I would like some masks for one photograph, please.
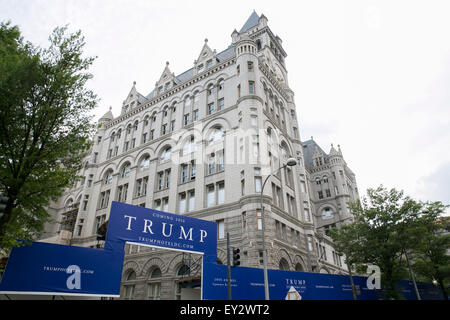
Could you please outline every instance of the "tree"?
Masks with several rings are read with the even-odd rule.
[[[417,247],[414,254],[414,259],[413,268],[417,274],[421,276],[427,281],[436,281],[443,294],[444,299],[448,300],[448,295],[447,288],[449,284],[450,276],[450,256],[446,253],[450,247],[450,235],[448,231],[450,228],[450,217],[441,217],[433,221],[422,226],[427,229],[426,236],[422,238]],[[431,205],[441,212],[442,203],[435,203]]]
[[[6,252],[13,246],[19,245],[16,239],[31,240],[41,231],[50,217],[46,209],[49,201],[56,200],[65,188],[74,183],[77,171],[81,168],[81,162],[89,147],[94,128],[89,113],[97,104],[96,95],[86,87],[86,82],[93,77],[87,71],[95,58],[83,58],[82,53],[85,42],[80,31],[69,35],[66,27],[57,27],[49,37],[50,47],[43,49],[24,41],[17,26],[13,26],[8,22],[0,24],[0,190],[8,199],[4,213],[0,218],[0,249]]]
[[[368,198],[350,204],[354,219],[353,223],[333,231],[331,235],[335,242],[337,252],[346,255],[347,261],[358,266],[372,264],[379,266],[381,270],[381,281],[384,294],[387,299],[398,299],[402,298],[396,287],[396,282],[407,277],[403,259],[406,252],[416,250],[422,238],[426,236],[428,231],[424,226],[435,220],[438,215],[443,212],[443,207],[436,206],[416,201],[404,195],[403,191],[398,191],[394,189],[388,190],[381,186],[376,189],[367,189]]]

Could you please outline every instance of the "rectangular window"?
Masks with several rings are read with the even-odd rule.
[[[261,191],[262,182],[262,178],[260,177],[255,177],[255,192],[260,193]]]
[[[209,115],[213,113],[214,111],[214,102],[210,103],[208,105],[208,113]]]
[[[222,98],[218,100],[218,109],[219,111],[224,109],[224,98]]]
[[[255,90],[254,81],[249,81],[249,94],[255,94]]]
[[[162,211],[163,211],[167,212],[168,210],[168,201],[169,201],[168,197],[164,198],[163,197],[162,204]]]
[[[218,185],[218,203],[219,205],[224,203],[225,197],[224,182],[220,182]]]
[[[158,175],[158,190],[162,190],[163,189],[164,177],[164,172],[159,172]]]
[[[310,222],[311,221],[310,216],[309,210],[308,208],[304,208],[304,212],[305,220],[306,221]]]
[[[308,251],[309,250],[311,252],[313,251],[313,247],[312,236],[308,235],[307,238]]]
[[[172,120],[170,124],[170,130],[173,131],[175,130],[175,120]]]
[[[184,117],[184,125],[190,124],[189,123],[189,117],[190,115],[189,114],[185,114]]]
[[[144,177],[143,179],[142,194],[142,195],[146,195],[147,193],[148,181],[148,177]]]
[[[219,220],[217,221],[218,229],[218,239],[224,239],[225,237],[225,225],[224,220]]]
[[[89,195],[85,195],[85,200],[84,198],[82,210],[85,211],[87,210],[88,201],[89,197]]]
[[[262,210],[258,209],[256,211],[257,224],[257,228],[258,230],[262,230],[262,216],[261,211]]]
[[[251,125],[253,126],[257,126],[257,116],[251,116]]]
[[[138,179],[136,185],[136,197],[140,197],[142,194],[142,179]]]
[[[170,188],[170,182],[171,170],[169,169],[165,171],[166,178],[165,181],[165,186],[166,188]]]
[[[190,192],[189,190],[189,200],[188,211],[194,211],[195,209],[195,190],[191,190]]]
[[[224,155],[223,150],[218,152],[218,172],[220,172],[224,171]]]
[[[181,214],[185,213],[186,209],[186,193],[181,193],[179,196],[179,213]]]
[[[248,70],[249,72],[253,72],[253,62],[249,61],[248,60],[247,66],[248,64]]]
[[[237,87],[238,93],[238,98],[242,97],[241,96],[241,88],[240,83]]]
[[[198,119],[198,110],[194,110],[193,113],[193,121],[197,121]]]
[[[191,180],[195,180],[196,174],[196,165],[193,159],[191,162]]]
[[[214,206],[215,204],[215,200],[214,185],[211,185],[207,187],[207,207]]]
[[[208,174],[213,174],[215,173],[216,165],[215,158],[215,154],[211,154],[209,157],[208,162]]]
[[[318,195],[319,199],[323,199],[323,191],[318,191]]]
[[[181,182],[183,183],[188,181],[188,166],[187,164],[183,164],[182,167],[182,171]]]
[[[161,211],[161,200],[159,199],[157,200],[155,200],[154,205],[154,209],[160,211]]]
[[[306,193],[306,185],[304,181],[301,181],[300,184],[300,188],[302,193]]]

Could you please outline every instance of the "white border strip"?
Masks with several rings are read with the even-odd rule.
[[[78,296],[103,297],[120,297],[120,295],[102,294],[87,294],[75,293],[55,292],[38,292],[18,291],[0,291],[0,294],[8,294],[29,295],[45,295],[66,296]]]

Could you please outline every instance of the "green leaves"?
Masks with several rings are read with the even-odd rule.
[[[354,223],[333,231],[331,235],[335,242],[337,251],[345,255],[349,264],[353,265],[374,264],[380,266],[382,273],[382,282],[388,290],[388,297],[398,298],[394,283],[405,276],[403,256],[404,252],[426,252],[431,250],[431,243],[425,240],[430,239],[435,239],[437,227],[436,221],[440,214],[444,212],[445,207],[441,202],[427,203],[418,202],[404,195],[403,191],[399,191],[395,189],[387,190],[382,185],[377,188],[366,190],[369,197],[351,204],[351,209],[354,216]]]
[[[56,200],[65,188],[74,182],[77,172],[81,167],[81,162],[90,145],[90,141],[95,129],[88,114],[97,104],[97,97],[92,91],[86,88],[86,82],[93,77],[87,71],[95,58],[83,58],[83,49],[85,42],[80,31],[69,35],[66,27],[56,28],[49,38],[50,47],[43,49],[24,42],[17,27],[3,22],[0,26],[0,191],[12,199],[7,205],[5,214],[0,218],[0,249],[8,250],[14,238],[30,239],[43,229],[44,222],[50,218],[45,208],[51,200]]]

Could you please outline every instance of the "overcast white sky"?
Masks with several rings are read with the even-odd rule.
[[[439,200],[450,205],[450,1],[394,1],[357,0],[353,1],[241,1],[229,0],[225,1],[73,0],[0,0],[0,21],[11,20],[13,24],[19,25],[25,39],[46,47],[48,36],[55,27],[68,24],[71,31],[80,29],[87,40],[86,55],[98,57],[91,70],[95,78],[89,85],[101,99],[96,115],[96,120],[112,106],[113,115],[117,116],[134,80],[140,93],[147,95],[154,87],[168,61],[173,72],[177,75],[192,67],[207,37],[211,48],[219,52],[230,45],[233,29],[239,30],[253,11],[265,14],[274,33],[280,36],[288,56],[286,60],[290,87],[294,90],[302,140],[308,140],[312,135],[327,153],[331,143],[340,144],[346,161],[356,175],[361,195],[365,194],[367,188],[381,185],[404,190],[406,194],[420,200]]]

